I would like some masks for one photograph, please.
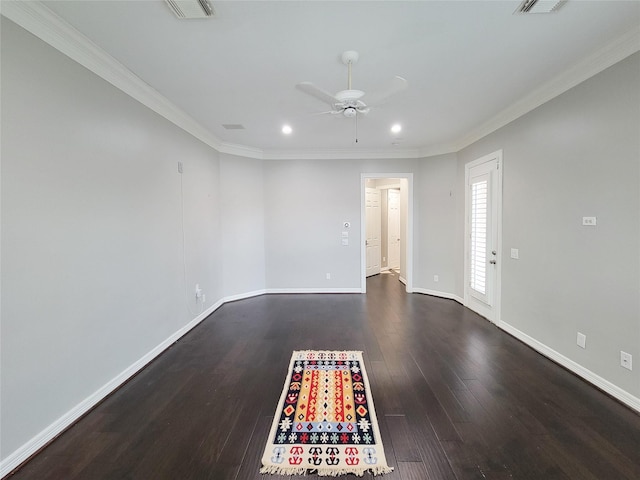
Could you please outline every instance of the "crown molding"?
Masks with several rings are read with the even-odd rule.
[[[457,152],[513,121],[591,77],[640,50],[640,27],[636,27],[545,84],[452,143],[413,149],[363,150],[264,150],[259,148],[223,142],[207,129],[91,41],[38,1],[0,0],[0,13],[152,110],[219,152],[250,158],[266,160],[281,159],[382,159],[421,158]]]
[[[547,102],[640,50],[640,26],[629,31],[595,52],[585,59],[575,64],[562,74],[547,82],[523,98],[474,129],[455,143],[455,151],[459,151]]]
[[[237,144],[221,142],[218,147],[214,147],[221,153],[224,153],[248,158],[257,159],[264,159],[264,155],[262,150],[258,148]]]
[[[38,1],[28,1],[2,0],[0,4],[0,14],[11,20],[70,58],[88,69],[125,93],[216,150],[220,149],[221,141],[199,123],[94,43]]]
[[[263,159],[268,160],[338,160],[361,159],[403,159],[420,158],[420,151],[416,149],[404,149],[400,150],[390,149],[386,150],[380,149],[375,150],[345,149],[305,149],[307,150],[289,151],[283,151],[273,150],[264,152]]]

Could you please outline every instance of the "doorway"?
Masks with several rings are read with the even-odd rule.
[[[407,292],[412,293],[413,227],[413,174],[361,174],[361,237],[363,241],[361,247],[361,292],[366,294],[366,278],[379,272],[383,272],[392,268],[397,272],[399,279],[405,286]],[[375,211],[373,207],[375,195],[371,190],[377,190],[380,207],[375,214],[377,218],[371,219]],[[381,226],[379,237],[379,247],[375,241],[377,225]],[[392,206],[395,210],[396,218],[392,212],[390,219],[389,211],[390,195]],[[396,245],[389,246],[394,237]],[[397,260],[390,258],[390,255],[398,256]],[[398,224],[392,224],[390,229],[390,221]],[[375,271],[378,264],[379,270]],[[391,262],[395,263],[392,267]]]
[[[381,192],[378,188],[365,187],[365,229],[366,235],[365,239],[366,261],[366,278],[375,275],[381,272],[381,213]]]
[[[500,322],[501,259],[502,167],[502,151],[498,151],[473,161],[465,166],[465,279],[464,302],[466,306],[496,324]]]
[[[387,192],[387,258],[386,268],[399,272],[400,268],[401,236],[401,213],[400,209],[401,203],[401,193],[399,188],[389,188]]]

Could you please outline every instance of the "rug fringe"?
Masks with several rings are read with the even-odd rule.
[[[292,475],[306,475],[308,469],[299,467],[284,467],[272,465],[270,466],[263,466],[260,470],[260,474],[283,475],[289,476]]]
[[[319,476],[330,477],[328,476],[336,477],[351,474],[361,477],[366,473],[370,472],[375,476],[387,474],[393,472],[394,468],[386,466],[379,466],[370,468],[352,469],[354,468],[336,469],[323,469],[309,470],[305,468],[297,467],[285,467],[272,465],[270,466],[263,466],[260,470],[261,474],[281,475],[285,476],[296,475],[305,475],[308,473],[315,473]]]

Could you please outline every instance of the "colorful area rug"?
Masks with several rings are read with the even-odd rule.
[[[293,351],[285,384],[276,412],[262,459],[261,474],[299,475],[309,473],[316,473],[320,476],[336,476],[350,474],[362,476],[368,471],[375,475],[390,473],[393,469],[387,465],[361,351]]]

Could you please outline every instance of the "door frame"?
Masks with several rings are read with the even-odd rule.
[[[371,179],[395,178],[407,180],[407,221],[405,231],[401,232],[405,237],[406,254],[405,257],[405,285],[407,293],[413,293],[413,173],[361,173],[361,227],[360,258],[361,292],[366,294],[366,249],[364,245],[364,239],[366,239],[365,196],[366,180]]]
[[[501,286],[503,250],[502,233],[503,165],[503,151],[501,149],[465,164],[465,201],[464,232],[464,305],[469,308],[475,311],[471,306],[470,279],[469,271],[470,265],[470,214],[470,193],[469,189],[470,173],[471,169],[491,161],[497,160],[497,170],[495,190],[496,190],[496,218],[495,218],[497,233],[496,260],[497,264],[496,279],[496,283],[493,287],[495,293],[493,309],[494,318],[487,319],[499,326],[501,322]]]

